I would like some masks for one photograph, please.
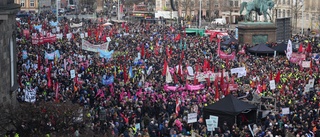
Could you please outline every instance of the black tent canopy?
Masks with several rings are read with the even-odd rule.
[[[233,37],[231,37],[231,38],[221,43],[221,44],[226,45],[230,45],[232,43],[238,43],[238,40]]]
[[[276,46],[272,48],[278,52],[276,53],[285,53],[285,51],[287,48],[287,44],[284,42],[280,43]]]
[[[232,126],[236,121],[238,116],[243,116],[244,114],[247,119],[255,120],[257,107],[253,105],[246,102],[244,102],[238,99],[232,95],[229,95],[224,98],[213,104],[207,106],[203,108],[204,116],[205,119],[209,119],[210,115],[218,116],[218,124],[219,126],[223,125],[223,122],[227,122],[229,126]]]
[[[254,53],[260,53],[265,54],[274,53],[275,50],[269,47],[265,44],[259,44],[255,46],[248,49],[249,52]]]

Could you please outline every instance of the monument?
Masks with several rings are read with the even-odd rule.
[[[276,26],[272,21],[272,19],[268,11],[269,10],[270,10],[274,7],[275,3],[271,0],[254,0],[251,2],[242,2],[240,6],[240,14],[242,15],[244,10],[245,11],[244,18],[245,21],[239,23],[238,30],[239,43],[259,44],[269,42],[275,42],[276,40],[276,31],[277,27]],[[264,18],[264,22],[257,22],[257,16],[261,16],[262,14]],[[256,17],[254,20],[252,17],[252,12],[255,12]],[[268,19],[270,20],[268,23]]]

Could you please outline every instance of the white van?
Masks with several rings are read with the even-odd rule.
[[[226,19],[224,18],[215,18],[217,19],[213,19],[215,20],[210,23],[220,25],[225,25],[226,23]]]

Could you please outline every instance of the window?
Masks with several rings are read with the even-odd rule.
[[[230,1],[230,7],[233,7],[233,1]]]
[[[25,0],[21,0],[20,3],[21,7],[25,7]]]
[[[35,5],[35,0],[30,0],[30,7],[34,7]]]
[[[278,9],[278,18],[281,18],[281,9]]]
[[[235,7],[239,7],[239,2],[237,1],[235,1],[234,5],[235,3]]]
[[[210,7],[210,0],[207,0],[206,2],[206,6]]]
[[[286,0],[283,0],[282,4],[285,5],[286,4]]]
[[[292,0],[288,0],[287,4],[290,5],[292,3],[290,1]]]
[[[291,15],[290,10],[287,10],[287,16],[290,17],[291,17]]]
[[[281,11],[283,12],[282,15],[282,17],[286,17],[285,12],[285,10]]]
[[[219,7],[219,5],[217,4],[215,4],[215,7]]]

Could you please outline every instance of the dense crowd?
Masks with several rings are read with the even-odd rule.
[[[89,129],[97,133],[115,137],[119,136],[130,137],[137,136],[164,137],[184,135],[190,135],[194,132],[201,136],[212,136],[241,137],[254,135],[262,137],[283,136],[320,136],[319,97],[318,93],[320,86],[319,63],[308,53],[303,51],[308,61],[312,61],[311,68],[302,68],[299,64],[290,62],[285,55],[279,55],[275,57],[266,55],[253,55],[248,52],[241,54],[242,49],[247,50],[251,45],[239,45],[235,43],[223,46],[223,52],[229,54],[236,52],[234,60],[225,60],[217,56],[218,43],[209,37],[202,37],[198,35],[188,35],[184,33],[185,28],[175,24],[157,24],[138,22],[115,23],[110,26],[101,26],[106,23],[105,19],[77,19],[69,20],[64,18],[59,21],[60,33],[65,34],[63,38],[49,44],[33,45],[31,41],[31,33],[40,33],[37,29],[31,26],[42,24],[42,29],[49,33],[56,28],[49,25],[49,21],[55,21],[52,15],[43,13],[32,18],[23,18],[18,23],[17,43],[18,53],[18,73],[20,88],[18,95],[18,100],[24,102],[24,88],[36,89],[36,103],[43,102],[58,102],[62,103],[68,101],[79,104],[88,110],[84,116],[89,118],[89,121],[83,121]],[[268,114],[266,118],[253,124],[251,133],[247,125],[228,123],[209,133],[203,118],[202,108],[217,101],[229,93],[237,97],[246,96],[246,100],[251,100],[257,91],[257,85],[261,85],[261,92],[258,96],[274,98],[277,102],[276,110]],[[208,70],[215,72],[230,72],[231,68],[246,67],[247,75],[238,79],[236,75],[228,74],[228,78],[224,78],[217,84],[228,83],[238,84],[238,89],[233,91],[226,91],[216,85],[214,81],[200,81],[187,79],[188,71],[186,66],[190,66],[197,72],[204,72]],[[81,48],[82,40],[80,33],[88,32],[88,37],[82,38],[96,45],[108,42],[106,36],[111,39],[108,45],[108,51],[114,51],[111,58],[101,58],[97,52],[86,51]],[[164,86],[184,87],[186,84],[193,85],[203,84],[204,88],[198,91],[181,90],[177,91],[165,91]],[[295,39],[301,42],[308,40],[312,43],[312,53],[319,53],[317,39],[305,36]],[[187,114],[193,112],[198,114],[197,123],[187,124]],[[281,76],[275,90],[269,90],[269,80]],[[171,83],[166,83],[166,73],[164,63],[170,68],[173,79]],[[44,58],[46,54],[57,50],[60,55],[52,60]],[[304,92],[309,79],[315,79],[314,86],[309,92]],[[290,107],[290,114],[283,115],[280,110],[285,107]],[[70,28],[71,24],[82,22],[82,27]],[[22,32],[26,29],[30,31],[30,36],[26,37]],[[66,35],[70,32],[74,33],[72,38],[67,40]],[[75,70],[75,77],[71,78],[70,70]],[[176,107],[177,101],[180,101],[178,113]],[[83,132],[76,130],[75,137]],[[271,104],[275,102],[266,100],[265,104]],[[308,47],[306,42],[303,47]],[[178,71],[181,66],[182,71]]]

